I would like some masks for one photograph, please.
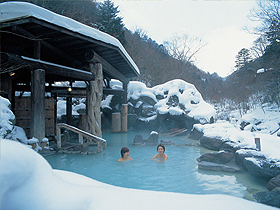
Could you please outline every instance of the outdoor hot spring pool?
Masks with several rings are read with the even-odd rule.
[[[212,151],[196,146],[187,146],[183,144],[195,144],[198,141],[187,139],[187,136],[173,137],[159,134],[159,141],[162,139],[169,139],[177,145],[165,145],[166,149],[165,153],[170,157],[166,162],[160,163],[149,159],[157,153],[156,146],[139,146],[133,145],[133,140],[136,134],[141,134],[144,138],[148,138],[149,133],[130,132],[128,133],[103,133],[103,138],[107,140],[107,149],[101,153],[89,155],[73,154],[57,154],[45,157],[54,169],[58,169],[75,172],[105,183],[122,187],[146,190],[173,192],[192,194],[224,194],[244,198],[250,200],[254,200],[252,195],[257,192],[266,190],[266,182],[252,176],[247,173],[235,173],[200,170],[197,166],[196,158],[203,154]],[[120,158],[120,149],[125,146],[130,149],[130,155],[135,161],[121,162],[116,161]]]

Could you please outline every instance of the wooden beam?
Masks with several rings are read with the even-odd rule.
[[[108,74],[121,81],[124,83],[128,83],[128,79],[120,72],[116,69],[110,64],[100,56],[93,50],[88,50],[85,55],[86,60],[89,62],[95,62],[102,63],[103,70]]]
[[[13,31],[21,35],[23,35],[29,38],[37,41],[40,40],[41,44],[50,49],[57,54],[68,60],[72,62],[74,62],[81,65],[81,62],[80,62],[72,57],[68,55],[64,52],[53,46],[45,41],[39,39],[34,35],[18,26],[13,26]],[[36,57],[34,58],[40,59],[40,57]]]
[[[34,40],[34,58],[39,59],[41,59],[41,41],[40,40],[36,40],[35,42]]]
[[[70,96],[75,97],[79,97],[83,98],[86,97],[86,88],[76,87],[72,87],[72,90],[70,94],[67,87],[60,87],[46,86],[45,88],[45,92],[50,92],[60,97],[65,97]],[[121,89],[113,89],[103,88],[103,95],[124,95],[125,97],[125,90]],[[31,89],[29,85],[18,85],[18,83],[15,87],[15,91],[27,91],[27,92],[31,91]],[[2,89],[5,90],[5,89],[6,88]],[[7,90],[9,90],[8,87]]]
[[[19,70],[22,66],[31,70],[38,69],[43,69],[45,70],[47,74],[59,75],[60,76],[67,77],[71,78],[75,80],[86,81],[91,81],[95,79],[95,77],[91,72],[74,68],[69,67],[48,62],[37,59],[27,57],[23,56],[19,56],[14,54],[6,53],[2,53],[1,51],[1,64],[8,64],[4,66],[6,66],[10,67],[15,65],[19,65],[20,66]],[[5,68],[1,67],[0,74],[6,72]],[[6,59],[4,61],[2,57]]]
[[[39,65],[47,71],[47,73],[64,76],[78,80],[85,81],[93,81],[95,77],[91,72],[86,71],[78,69],[60,65],[55,64],[36,59],[29,58],[24,56],[20,56],[25,60],[33,63],[33,65]]]

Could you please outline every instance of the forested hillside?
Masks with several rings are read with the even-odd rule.
[[[195,54],[203,47],[203,43],[196,48],[190,48],[191,44],[186,36],[184,41],[188,51],[179,50],[179,39],[175,39],[160,45],[151,38],[141,29],[133,31],[126,29],[121,17],[119,15],[119,9],[113,2],[109,0],[99,3],[89,0],[62,1],[44,0],[28,0],[27,2],[33,3],[48,9],[59,14],[66,16],[110,34],[115,37],[118,38],[139,68],[141,73],[139,77],[132,79],[143,82],[149,87],[164,83],[170,80],[178,78],[186,81],[195,85],[198,90],[202,93],[204,99],[214,102],[221,103],[228,99],[242,105],[245,110],[249,101],[256,103],[262,104],[266,102],[280,104],[280,72],[279,68],[280,60],[280,46],[279,42],[280,38],[280,18],[279,14],[280,0],[259,2],[258,9],[252,11],[252,17],[262,22],[262,27],[255,30],[261,36],[255,42],[251,49],[241,49],[236,57],[236,61],[235,71],[226,78],[222,78],[216,73],[211,74],[197,68],[192,61]]]

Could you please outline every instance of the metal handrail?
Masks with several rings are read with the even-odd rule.
[[[61,149],[61,128],[64,128],[74,132],[78,134],[79,136],[79,142],[82,146],[83,142],[83,137],[89,138],[94,140],[93,141],[97,143],[98,150],[101,151],[101,144],[103,147],[103,149],[106,149],[106,140],[100,137],[94,135],[85,131],[79,129],[73,126],[64,123],[60,123],[56,125],[57,127],[56,131],[57,135],[57,145],[58,149]]]

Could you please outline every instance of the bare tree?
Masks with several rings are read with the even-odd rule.
[[[261,36],[256,40],[254,41],[254,45],[250,49],[251,54],[254,59],[260,58],[265,52],[266,47],[269,45],[269,42],[265,36]]]
[[[194,63],[196,54],[206,45],[202,40],[202,38],[194,37],[192,37],[186,34],[181,35],[175,34],[173,34],[170,40],[171,41],[165,41],[164,44],[165,47],[168,51],[170,56],[171,56],[176,59],[185,63]]]
[[[276,22],[280,23],[280,15],[279,11],[280,7],[280,0],[272,0],[268,1],[264,0],[260,0],[258,3],[258,7],[253,9],[249,18],[254,21],[259,21],[261,22],[261,26],[254,29],[256,33],[265,34],[270,30],[270,26],[274,24]]]

